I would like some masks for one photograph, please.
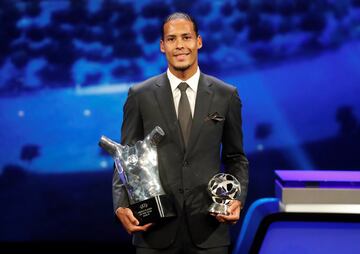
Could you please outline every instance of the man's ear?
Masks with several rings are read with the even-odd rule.
[[[164,45],[164,41],[162,40],[160,40],[160,49],[162,53],[165,53]]]
[[[198,49],[202,48],[202,39],[200,35],[199,34],[197,38],[197,42],[198,48],[197,46]]]

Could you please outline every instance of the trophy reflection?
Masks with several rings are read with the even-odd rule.
[[[228,211],[228,207],[230,206],[232,200],[240,196],[241,192],[241,187],[240,183],[233,175],[229,174],[222,173],[218,173],[212,177],[208,184],[208,189],[212,198],[213,202],[210,206],[208,210],[211,213],[229,215]]]
[[[133,212],[135,217],[139,220],[140,224],[144,224],[157,221],[163,218],[172,217],[176,215],[172,201],[169,195],[166,194],[161,184],[159,174],[158,163],[157,146],[165,135],[164,131],[157,125],[145,138],[143,141],[137,141],[134,146],[122,145],[117,143],[106,137],[102,136],[98,144],[112,156],[121,181],[127,192],[130,204],[129,207]]]

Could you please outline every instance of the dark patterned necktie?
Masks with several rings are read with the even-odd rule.
[[[186,93],[186,89],[189,87],[187,83],[183,82],[178,85],[179,90],[181,91],[181,95],[178,108],[178,118],[184,141],[185,147],[187,147],[189,137],[192,123],[192,119],[191,110],[188,98]]]

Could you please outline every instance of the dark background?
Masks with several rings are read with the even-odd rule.
[[[360,1],[300,0],[214,1],[207,0],[175,1],[45,0],[21,1],[0,0],[0,141],[0,251],[49,252],[46,244],[53,246],[50,251],[85,250],[102,253],[117,247],[116,253],[131,253],[130,238],[113,217],[111,194],[112,160],[96,146],[100,136],[105,135],[119,141],[123,106],[129,86],[166,70],[166,61],[159,48],[161,22],[165,16],[174,11],[186,11],[197,19],[204,46],[199,52],[201,71],[218,77],[238,87],[243,103],[244,146],[250,162],[250,187],[244,215],[249,205],[258,198],[274,196],[274,169],[324,170],[360,170],[359,146],[360,140],[360,70]],[[232,228],[232,235],[235,242],[241,222]]]

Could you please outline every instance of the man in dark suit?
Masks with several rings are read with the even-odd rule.
[[[248,182],[248,161],[243,150],[243,144],[241,110],[241,102],[235,87],[229,85],[213,77],[201,73],[198,66],[198,51],[202,46],[202,39],[199,35],[195,21],[189,15],[182,13],[174,13],[164,21],[162,38],[160,42],[160,49],[166,56],[168,63],[167,72],[131,87],[124,108],[121,143],[131,145],[145,137],[156,126],[160,126],[166,135],[158,146],[158,162],[160,177],[166,193],[173,196],[177,213],[176,218],[153,224],[140,225],[130,209],[127,195],[115,170],[113,181],[113,197],[115,213],[127,231],[133,235],[133,243],[137,248],[137,253],[227,253],[230,241],[228,224],[234,224],[239,220],[240,212],[246,197]],[[222,163],[224,171],[235,176],[241,182],[241,194],[231,204],[228,210],[229,215],[221,215],[209,214],[208,209],[212,201],[207,190],[208,181],[220,170]]]

